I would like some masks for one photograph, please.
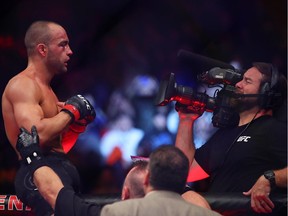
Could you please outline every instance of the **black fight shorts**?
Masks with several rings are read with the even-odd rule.
[[[54,212],[50,205],[46,202],[39,192],[37,188],[33,183],[33,179],[29,171],[29,167],[21,160],[20,168],[17,172],[14,184],[17,197],[26,205],[32,208],[35,213],[35,215],[44,216],[52,215]],[[62,153],[50,153],[46,157],[47,162],[49,167],[53,169],[60,178],[64,186],[68,188],[72,188],[76,193],[80,193],[80,178],[77,170],[75,166],[68,160],[66,155]]]

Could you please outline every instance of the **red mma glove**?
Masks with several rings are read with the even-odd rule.
[[[76,121],[84,119],[87,124],[91,123],[95,118],[96,117],[96,113],[93,106],[91,104],[84,96],[80,95],[77,95],[70,98],[65,102],[63,107],[61,111],[63,111],[67,113],[71,116],[73,122]]]

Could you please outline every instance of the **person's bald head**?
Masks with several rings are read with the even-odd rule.
[[[28,56],[34,53],[35,48],[38,44],[42,43],[46,45],[48,45],[51,40],[53,37],[53,32],[55,28],[60,29],[63,31],[65,31],[63,27],[60,25],[54,22],[48,21],[37,21],[33,23],[32,23],[26,32],[24,41],[27,51]]]
[[[123,187],[122,190],[122,197],[121,195],[122,200],[134,198],[140,198],[145,196],[144,183],[145,176],[147,171],[148,161],[144,160],[140,160],[136,162],[135,161],[133,167],[128,173],[124,181]]]

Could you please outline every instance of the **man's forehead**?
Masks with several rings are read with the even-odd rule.
[[[58,25],[52,25],[50,28],[50,32],[52,36],[52,40],[63,41],[69,41],[67,34],[64,28]]]
[[[59,35],[61,34],[54,36],[53,36],[50,42],[53,43],[59,44],[62,43],[69,43],[69,40],[66,34],[64,35]]]
[[[251,67],[253,68],[248,69],[244,74],[245,77],[249,77],[260,78],[262,77],[262,73],[255,67]]]

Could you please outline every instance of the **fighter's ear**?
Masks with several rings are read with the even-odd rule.
[[[37,45],[37,50],[42,56],[46,56],[47,52],[47,46],[45,44],[41,43]]]
[[[121,199],[124,200],[131,198],[130,197],[130,192],[128,187],[127,186],[123,186],[122,190]]]

